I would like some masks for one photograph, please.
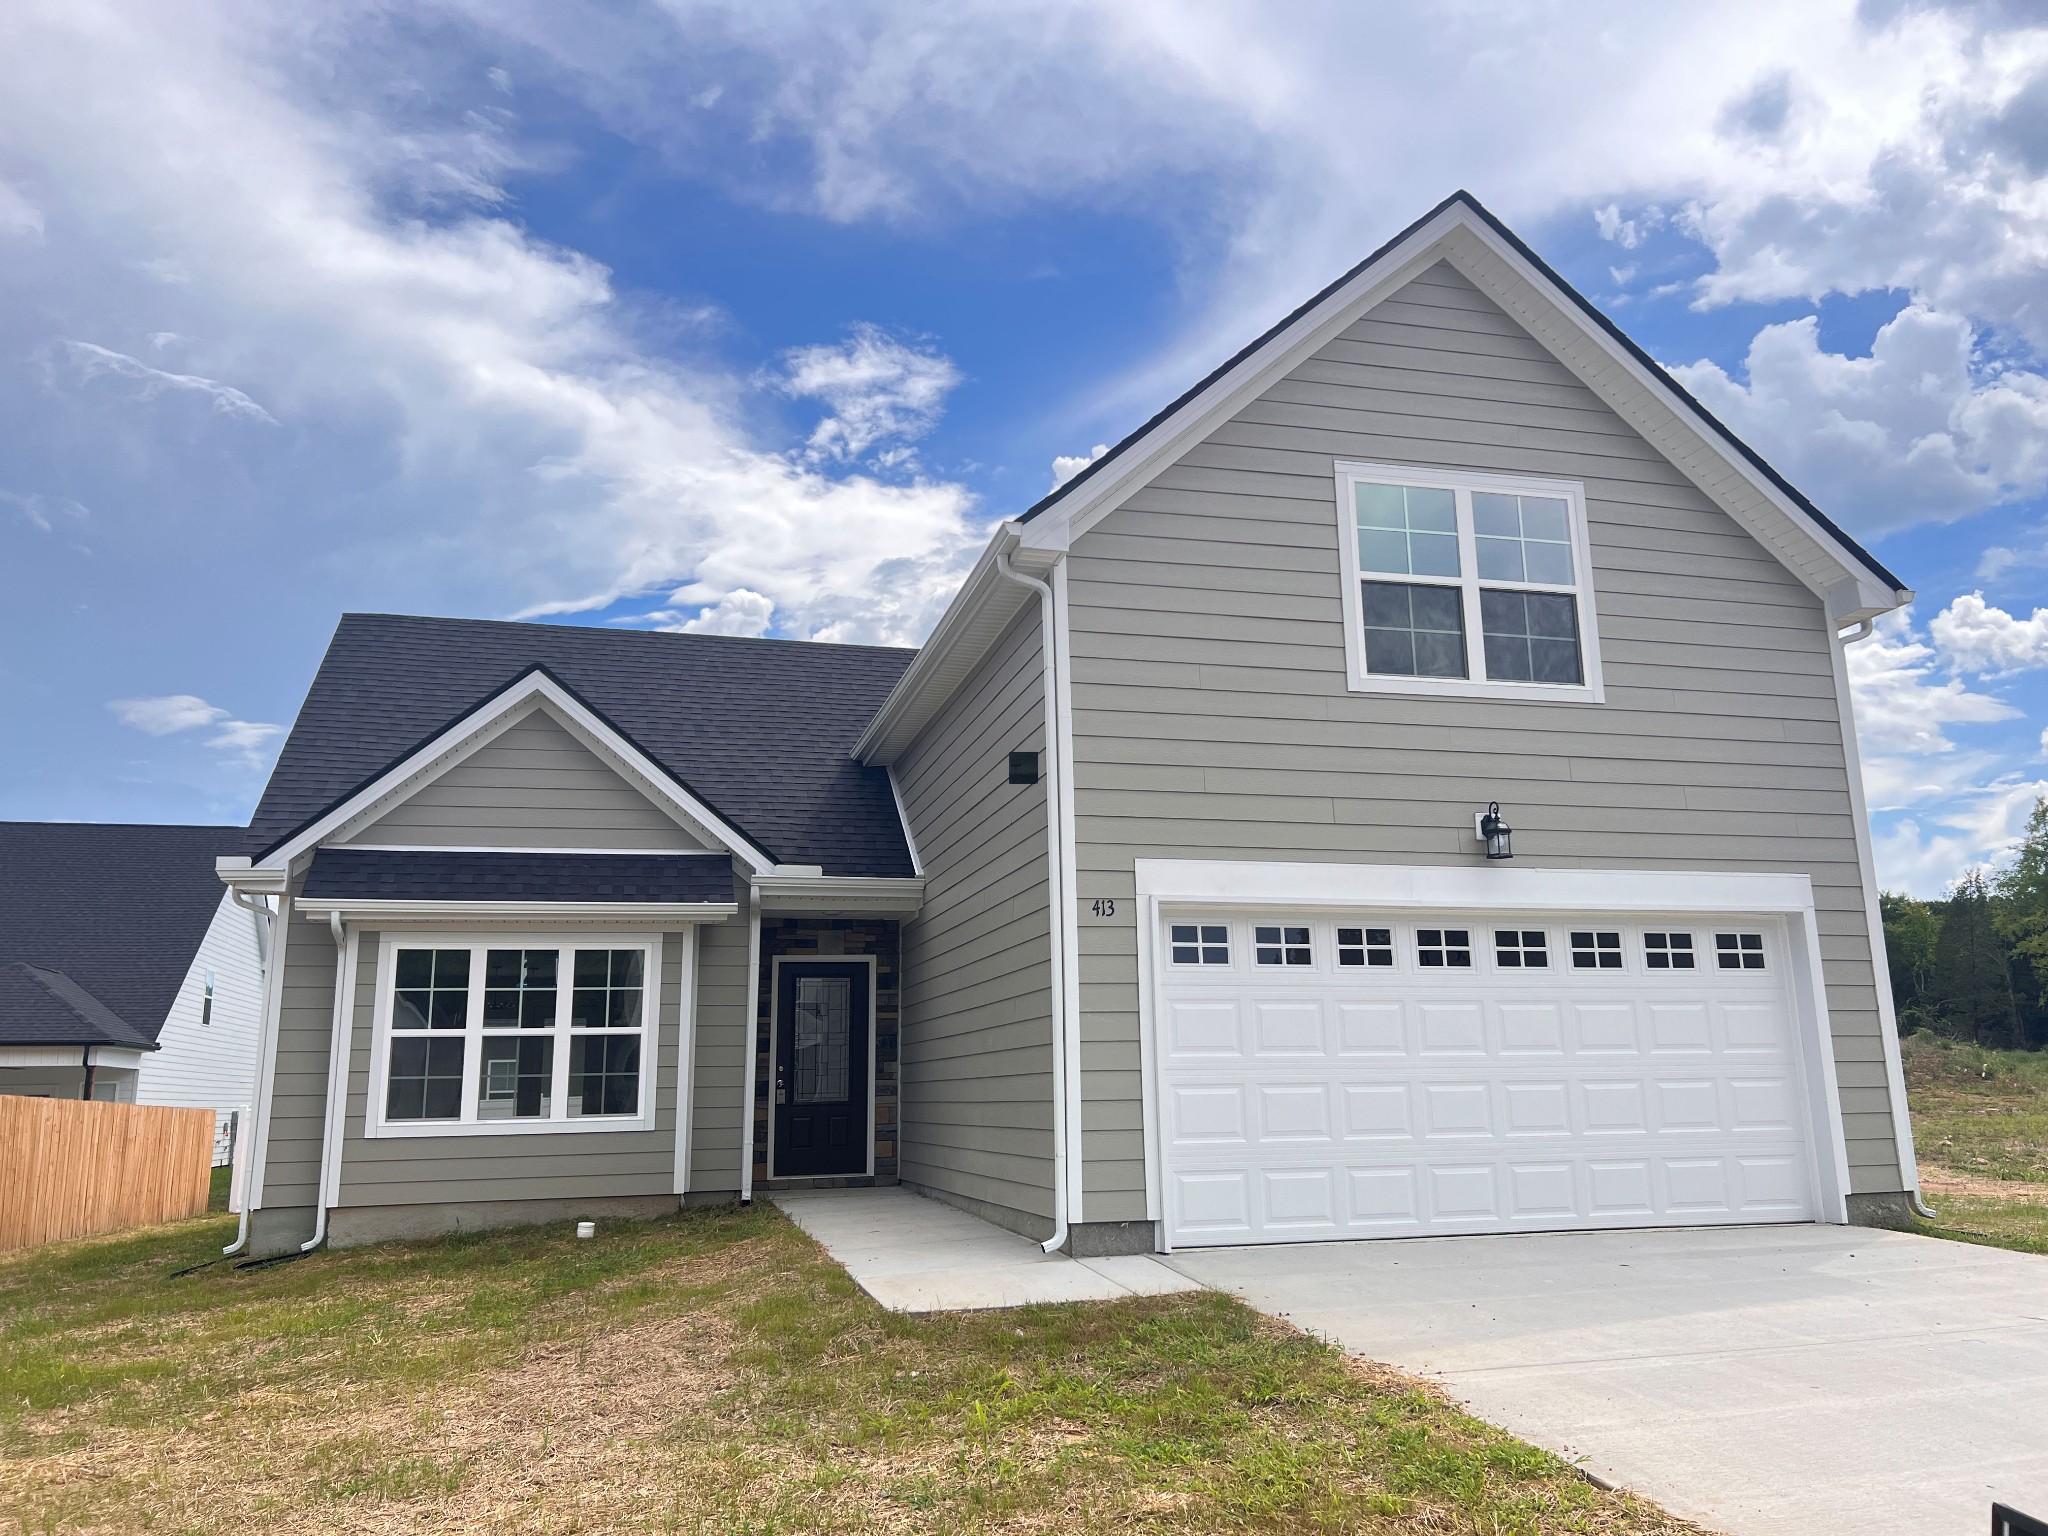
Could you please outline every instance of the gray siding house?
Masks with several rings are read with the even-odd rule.
[[[259,1251],[572,1215],[649,1213],[802,1185],[899,1181],[1079,1255],[1216,1244],[1771,1221],[1900,1221],[1917,1192],[1842,648],[1912,593],[1722,426],[1473,199],[1459,193],[1338,280],[1041,503],[1002,525],[921,651],[374,616],[344,618],[227,881],[273,910],[249,1242]]]

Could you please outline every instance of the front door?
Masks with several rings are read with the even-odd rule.
[[[774,1173],[778,1177],[865,1174],[868,1168],[870,1039],[869,967],[859,963],[799,962],[780,967],[775,1062]]]

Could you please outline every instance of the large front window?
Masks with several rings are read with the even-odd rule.
[[[1353,687],[1369,691],[1478,692],[1504,696],[1598,699],[1598,658],[1592,623],[1582,491],[1570,482],[1511,481],[1493,476],[1340,463],[1338,473]]]
[[[372,1127],[390,1133],[432,1130],[527,1130],[558,1126],[641,1125],[646,1119],[653,1051],[655,948],[653,939],[474,940],[447,936],[387,939],[384,948],[375,1056],[382,1079],[374,1088]]]

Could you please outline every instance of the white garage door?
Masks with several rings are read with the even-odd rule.
[[[1813,1220],[1816,1198],[1783,931],[1774,920],[1437,915],[1332,917],[1166,912],[1161,924],[1156,1053],[1164,1207],[1171,1246],[1435,1234]]]

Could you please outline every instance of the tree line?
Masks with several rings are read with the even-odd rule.
[[[1945,900],[1922,902],[1904,894],[1883,893],[1879,900],[1901,1033],[1924,1029],[1989,1047],[2038,1049],[2048,1045],[2048,796],[2035,803],[2022,843],[2011,861],[1996,870],[1973,870],[1960,877]]]

